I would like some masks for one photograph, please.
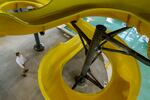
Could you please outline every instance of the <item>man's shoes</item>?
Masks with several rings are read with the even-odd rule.
[[[28,76],[26,74],[22,74],[23,78],[24,77]]]
[[[29,69],[24,69],[23,73],[25,73],[29,71]]]

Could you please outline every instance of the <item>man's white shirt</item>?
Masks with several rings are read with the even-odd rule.
[[[24,56],[23,58],[23,55],[18,56],[16,58],[16,62],[20,67],[24,69],[24,65],[27,60]]]

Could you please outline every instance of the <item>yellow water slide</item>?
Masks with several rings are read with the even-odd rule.
[[[131,26],[132,25],[136,26],[140,33],[146,34],[149,38],[150,36],[149,32],[150,22],[149,14],[150,8],[149,9],[150,4],[150,0],[141,0],[143,1],[135,0],[129,0],[131,1],[125,0],[96,0],[78,0],[74,1],[66,0],[1,0],[0,3],[0,9],[1,7],[0,16],[1,20],[0,23],[2,26],[0,29],[0,35],[4,35],[25,34],[29,34],[29,33],[41,31],[61,24],[70,22],[73,20],[77,20],[80,18],[87,16],[95,16],[93,15],[101,16],[105,16],[120,19],[124,21],[129,25]],[[6,12],[7,10],[12,9],[16,9],[22,6],[24,7],[26,5],[31,5],[36,7],[36,10],[20,13],[10,13]],[[14,30],[14,25],[24,30],[22,31],[18,30]],[[5,30],[9,29],[7,28],[12,29],[11,32]]]
[[[144,34],[150,37],[150,17],[149,19],[150,11],[150,0],[73,0],[75,1],[67,0],[1,0],[0,3],[0,36],[11,35],[15,35],[30,34],[36,32],[42,31],[52,27],[57,26],[61,24],[68,23],[74,20],[78,21],[77,25],[84,31],[89,38],[92,38],[94,32],[94,28],[80,19],[87,16],[103,16],[115,18],[119,19],[125,22],[130,26],[135,26],[141,34]],[[113,68],[113,72],[111,80],[107,87],[98,93],[92,94],[83,94],[75,91],[69,88],[64,82],[62,78],[62,73],[63,65],[77,53],[81,50],[82,46],[78,36],[76,36],[65,43],[61,43],[57,46],[48,52],[41,62],[39,71],[38,76],[39,83],[41,91],[45,99],[50,100],[136,100],[139,91],[140,85],[140,75],[139,68],[137,64],[136,60],[131,57],[125,55],[119,54],[114,53],[104,52],[108,57],[111,62]],[[35,9],[25,12],[19,12],[15,13],[13,12],[8,12],[13,9],[15,9],[31,6]],[[117,48],[110,43],[105,44],[106,47]]]
[[[64,64],[70,59],[77,53],[81,50],[82,46],[82,44],[78,36],[75,36],[75,37],[68,41],[57,46],[48,52],[42,61],[40,65],[39,74],[38,72],[39,78],[39,84],[42,91],[43,96],[48,100],[136,100],[139,91],[140,85],[140,73],[139,68],[135,59],[131,57],[124,55],[115,53],[105,52],[104,53],[106,54],[110,61],[113,67],[113,71],[111,80],[109,84],[100,92],[93,94],[88,94],[80,93],[71,89],[64,81],[62,76],[62,72]],[[89,38],[92,38],[93,33],[94,33],[95,28],[90,25],[82,20],[78,20],[77,25],[86,33]],[[112,48],[117,49],[113,44],[109,43],[108,43],[104,46]]]
[[[70,22],[73,20],[77,20],[80,18],[88,16],[103,16],[115,18],[119,19],[125,22],[130,26],[134,26],[138,28],[139,33],[144,34],[150,37],[150,20],[149,16],[150,14],[150,10],[149,5],[150,7],[150,1],[148,0],[96,0],[78,0],[74,1],[66,0],[0,0],[0,20],[0,26],[1,24],[0,31],[0,36],[9,35],[32,34],[31,33],[42,31],[52,27],[57,26],[61,24]],[[12,13],[6,12],[11,9],[16,9],[22,7],[27,7],[27,5],[35,6],[35,10],[26,12],[18,13]]]

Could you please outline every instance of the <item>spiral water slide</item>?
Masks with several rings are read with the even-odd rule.
[[[149,9],[150,4],[150,0],[1,0],[0,3],[0,36],[11,35],[16,35],[31,34],[37,32],[43,31],[49,28],[51,28],[65,23],[69,23],[75,20],[82,31],[91,39],[93,35],[95,29],[87,23],[81,20],[80,18],[91,16],[102,16],[114,18],[119,19],[127,23],[128,26],[134,26],[138,29],[139,33],[146,35],[150,38],[150,7]],[[104,52],[108,57],[112,65],[113,72],[112,73],[112,77],[110,83],[100,92],[93,94],[86,94],[77,92],[69,88],[65,83],[62,77],[62,73],[63,65],[83,48],[78,35],[74,37],[65,43],[61,43],[49,51],[45,56],[41,62],[40,67],[38,72],[38,76],[39,86],[43,95],[46,100],[136,100],[139,92],[140,84],[140,73],[139,68],[135,59],[129,56],[124,55],[116,53]],[[8,12],[12,10],[29,7],[28,6],[34,7],[34,9],[29,11],[23,12]],[[104,46],[116,49],[118,48],[113,45],[114,44],[108,43]]]

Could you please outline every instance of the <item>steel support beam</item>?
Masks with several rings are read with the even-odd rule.
[[[87,75],[87,74],[90,69],[91,64],[95,58],[95,57],[97,54],[97,52],[99,44],[102,40],[102,33],[106,31],[106,27],[105,27],[102,25],[97,25],[96,28],[95,32],[93,36],[92,40],[90,44],[89,49],[87,53],[87,54],[83,67],[80,75],[76,81],[72,88],[73,89],[83,80],[86,78],[87,79],[92,82],[92,83],[96,85],[102,89],[103,89],[103,87],[98,81],[98,85],[97,82],[97,81],[93,79],[92,79],[88,76]]]
[[[34,46],[34,50],[40,52],[44,50],[44,46],[40,43],[40,41],[38,33],[34,33],[35,40],[36,44]]]

